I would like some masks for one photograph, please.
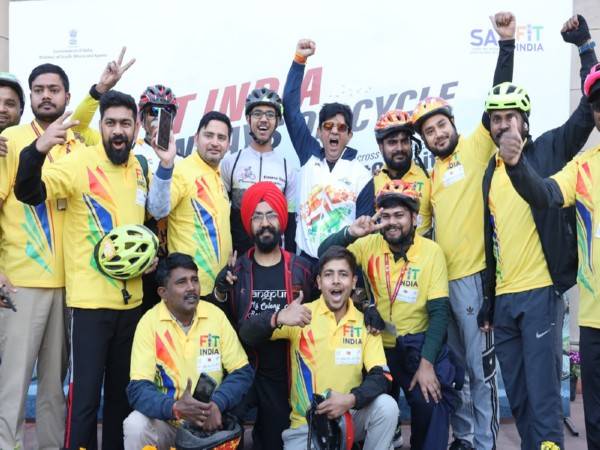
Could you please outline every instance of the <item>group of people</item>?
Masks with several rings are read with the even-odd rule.
[[[25,106],[24,88],[12,74],[0,73],[0,316],[0,449],[22,448],[25,402],[32,374],[37,364],[36,429],[40,449],[97,449],[97,413],[102,410],[102,449],[185,448],[179,438],[207,446],[240,445],[239,424],[254,415],[253,449],[353,448],[353,441],[368,450],[401,447],[399,396],[402,389],[411,411],[411,449],[437,450],[450,449],[495,449],[499,425],[496,359],[499,364],[523,450],[564,448],[560,386],[564,292],[577,283],[580,293],[580,345],[587,448],[600,450],[600,148],[579,153],[595,126],[600,130],[600,69],[585,18],[574,15],[561,28],[563,39],[579,48],[583,97],[566,123],[533,139],[528,126],[533,103],[523,87],[512,83],[516,18],[504,11],[491,18],[499,38],[499,56],[480,123],[471,135],[458,134],[451,105],[437,96],[422,99],[411,112],[391,109],[378,119],[373,133],[385,165],[375,177],[361,164],[351,143],[353,111],[343,103],[327,103],[320,109],[316,139],[302,115],[300,91],[307,61],[317,50],[313,40],[299,40],[282,95],[267,88],[254,89],[246,99],[245,114],[251,136],[249,147],[229,153],[232,125],[227,115],[214,110],[201,116],[195,137],[195,152],[184,158],[178,157],[173,135],[167,149],[157,146],[157,124],[161,108],[177,115],[177,98],[167,85],[149,86],[138,100],[113,88],[135,61],[124,62],[124,51],[102,71],[101,77],[71,115],[68,75],[58,66],[45,63],[33,69],[28,80],[33,121],[19,125]],[[157,260],[145,274],[124,281],[107,275],[93,254],[102,237],[127,224],[146,224],[161,240]],[[272,135],[283,121],[300,162],[299,170],[273,147]],[[414,151],[423,142],[436,159],[429,172]],[[89,126],[99,107],[99,131]]]

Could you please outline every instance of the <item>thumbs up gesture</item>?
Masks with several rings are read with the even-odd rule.
[[[517,124],[517,117],[513,116],[510,120],[509,128],[501,134],[498,144],[499,151],[499,155],[506,165],[513,166],[517,164],[520,158],[524,144],[524,142]]]
[[[61,145],[65,144],[67,135],[67,130],[79,124],[79,120],[66,120],[73,112],[68,111],[63,113],[60,117],[50,124],[43,134],[38,139],[36,143],[36,149],[41,153],[46,154],[56,145]]]
[[[310,310],[302,304],[303,298],[303,291],[299,291],[298,297],[291,302],[287,307],[279,311],[276,318],[275,326],[280,326],[284,325],[293,326],[298,326],[303,327],[310,324],[312,316]]]

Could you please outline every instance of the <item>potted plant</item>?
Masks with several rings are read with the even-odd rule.
[[[576,390],[578,378],[580,377],[580,355],[578,351],[573,351],[573,350],[569,352],[570,370],[570,400],[574,401],[576,397]]]

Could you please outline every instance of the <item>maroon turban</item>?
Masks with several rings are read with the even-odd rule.
[[[241,205],[241,214],[242,224],[248,235],[252,236],[252,230],[251,225],[252,217],[258,204],[263,201],[270,205],[273,211],[277,213],[280,226],[280,230],[283,234],[287,226],[288,216],[288,210],[286,198],[277,186],[271,182],[258,182],[245,191],[242,198]]]

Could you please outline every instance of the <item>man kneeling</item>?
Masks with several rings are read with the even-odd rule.
[[[291,407],[291,427],[283,432],[284,448],[288,450],[306,449],[309,429],[305,417],[316,394],[326,394],[326,399],[318,404],[316,415],[326,415],[329,420],[338,419],[350,411],[354,424],[355,440],[364,440],[364,450],[390,448],[398,413],[397,403],[386,393],[390,390],[391,378],[386,363],[381,337],[368,334],[362,315],[353,305],[350,295],[356,284],[356,261],[352,253],[341,247],[332,247],[320,259],[317,281],[323,296],[308,305],[301,305],[301,299],[296,300],[283,309],[266,318],[264,323],[256,323],[240,331],[240,338],[249,345],[255,345],[266,340],[287,339],[290,345],[291,371],[290,403]],[[363,367],[366,373],[363,378]]]
[[[142,317],[137,327],[133,344],[130,381],[127,391],[130,404],[134,410],[124,421],[125,450],[140,450],[146,445],[167,449],[175,445],[176,421],[182,419],[204,431],[211,432],[222,428],[222,416],[240,403],[253,381],[253,371],[233,328],[221,310],[206,301],[199,302],[200,289],[197,266],[190,256],[179,253],[172,253],[160,263],[157,270],[158,292],[162,300]],[[197,400],[191,395],[201,372],[213,378],[217,385],[208,403]],[[229,374],[224,379],[224,370]]]

